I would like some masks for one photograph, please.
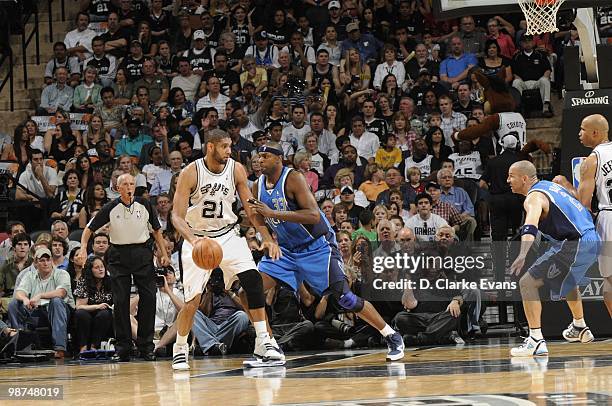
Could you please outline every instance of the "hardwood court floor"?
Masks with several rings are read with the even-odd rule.
[[[92,405],[220,405],[225,406],[283,404],[350,405],[568,405],[612,405],[612,340],[583,344],[549,342],[550,357],[541,358],[509,359],[509,344],[490,339],[488,344],[410,349],[401,363],[386,363],[385,352],[368,350],[289,354],[286,367],[249,370],[241,369],[242,358],[228,357],[201,358],[191,361],[192,369],[187,373],[173,374],[168,360],[149,363],[135,362],[120,364],[67,362],[24,367],[0,366],[0,386],[28,383],[42,386],[56,384],[64,386],[64,404]],[[26,401],[12,402],[2,398],[0,405],[60,403],[56,402]]]

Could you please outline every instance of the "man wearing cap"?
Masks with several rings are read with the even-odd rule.
[[[521,39],[521,51],[514,55],[512,63],[512,71],[514,75],[512,86],[518,90],[522,95],[524,90],[535,89],[539,89],[543,105],[543,113],[544,117],[552,117],[553,113],[550,101],[551,85],[550,79],[551,73],[551,67],[547,56],[535,48],[533,36],[524,34]]]
[[[124,58],[120,66],[120,68],[126,69],[128,76],[128,82],[134,82],[140,79],[143,75],[142,71],[144,60],[142,45],[139,40],[132,40],[130,44],[130,52],[128,56]]]
[[[383,43],[375,37],[370,34],[361,34],[358,22],[352,22],[346,25],[346,30],[348,34],[348,38],[342,42],[342,54],[344,55],[350,48],[354,48],[358,50],[362,60],[368,63],[378,61],[378,54],[383,45]]]
[[[206,45],[206,36],[202,30],[196,30],[193,34],[193,47],[184,52],[182,56],[186,57],[189,61],[193,71],[197,74],[201,76],[204,72],[213,68],[213,58],[216,50]]]
[[[70,275],[66,271],[53,268],[51,251],[47,248],[39,246],[36,250],[34,256],[34,264],[37,270],[25,273],[15,290],[14,300],[10,302],[8,314],[11,326],[18,329],[23,329],[29,318],[31,322],[37,319],[39,323],[46,319],[51,326],[53,346],[55,351],[55,358],[60,359],[64,358],[67,345],[67,327],[74,301],[71,288]]]
[[[257,66],[267,68],[277,68],[280,66],[278,62],[279,50],[273,44],[269,44],[265,33],[260,31],[260,32],[255,33],[253,37],[255,44],[248,47],[245,53],[245,57],[250,56],[254,57]]]
[[[322,29],[327,26],[334,26],[336,30],[339,41],[344,41],[347,37],[347,25],[353,20],[347,16],[343,16],[341,12],[341,6],[340,2],[336,0],[333,0],[328,3],[328,11],[329,15],[327,24],[316,25]],[[318,37],[322,37],[324,33],[322,31]]]
[[[141,131],[141,121],[137,118],[130,118],[127,123],[127,137],[123,137],[116,145],[115,155],[120,156],[126,154],[135,157],[139,157],[142,149],[145,144],[153,142],[152,138]]]

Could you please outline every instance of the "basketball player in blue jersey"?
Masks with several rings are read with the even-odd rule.
[[[401,335],[393,330],[382,318],[370,303],[357,296],[350,290],[343,268],[343,260],[337,246],[334,232],[318,207],[315,199],[304,178],[300,173],[282,165],[283,152],[279,143],[270,142],[258,149],[263,173],[253,185],[253,193],[258,199],[249,201],[252,210],[263,216],[271,230],[275,233],[282,255],[278,260],[274,261],[266,255],[258,265],[264,282],[264,290],[270,289],[279,281],[284,282],[296,292],[302,282],[306,282],[320,295],[331,295],[345,311],[356,313],[364,320],[377,329],[384,337],[388,346],[387,360],[396,361],[404,357],[404,345]]]
[[[521,346],[511,349],[511,355],[518,357],[548,355],[548,350],[541,332],[541,314],[542,308],[538,290],[545,284],[549,286],[552,300],[566,299],[574,319],[573,325],[584,325],[583,333],[585,340],[592,340],[593,336],[584,322],[583,310],[577,287],[584,280],[586,272],[596,262],[600,246],[600,240],[597,234],[589,211],[564,188],[556,183],[538,180],[535,166],[530,161],[520,161],[513,164],[509,170],[508,181],[514,193],[525,195],[524,208],[526,212],[525,224],[521,228],[521,251],[509,270],[519,276],[524,266],[527,254],[539,233],[548,240],[550,248],[534,262],[520,280],[520,289],[525,312],[530,330],[529,336]]]
[[[592,153],[580,164],[580,182],[577,190],[564,176],[558,175],[553,181],[560,184],[570,191],[587,209],[591,209],[594,192],[597,192],[598,207],[597,220],[596,224],[598,233],[602,241],[602,247],[598,261],[599,269],[604,282],[603,289],[604,302],[612,318],[612,194],[609,189],[612,182],[612,143],[609,139],[609,124],[606,118],[598,113],[584,118],[580,126],[579,140],[586,147],[593,148]],[[577,341],[575,335],[564,331],[564,337],[571,341]],[[578,329],[572,329],[573,333]]]

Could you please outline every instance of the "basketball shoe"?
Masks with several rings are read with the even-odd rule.
[[[511,356],[517,357],[521,357],[538,356],[548,355],[548,352],[545,340],[544,339],[538,340],[535,339],[530,336],[525,339],[524,343],[517,347],[511,349]]]
[[[594,341],[594,336],[588,327],[577,327],[571,322],[567,329],[564,330],[562,334],[565,339],[570,342],[579,342],[586,343]]]
[[[267,336],[263,338],[256,337],[253,355],[253,359],[245,360],[242,365],[249,368],[277,366],[281,366],[285,364],[285,356],[281,349],[278,346],[273,338]]]
[[[189,370],[190,368],[188,363],[189,345],[187,344],[180,345],[175,343],[173,346],[173,357],[172,366],[173,370],[181,371],[182,370]]]
[[[388,352],[386,358],[387,361],[396,361],[402,359],[404,356],[404,352],[405,346],[402,337],[399,332],[394,332],[394,333],[385,337],[386,342],[388,347]]]

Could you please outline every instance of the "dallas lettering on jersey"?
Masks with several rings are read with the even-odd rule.
[[[436,234],[436,228],[434,227],[414,227],[414,234],[417,235],[432,236]]]
[[[214,196],[217,192],[221,191],[224,195],[228,195],[229,191],[229,189],[224,185],[219,183],[216,183],[212,184],[207,184],[201,187],[200,189],[200,193],[204,195],[205,194],[209,194],[210,196]]]

